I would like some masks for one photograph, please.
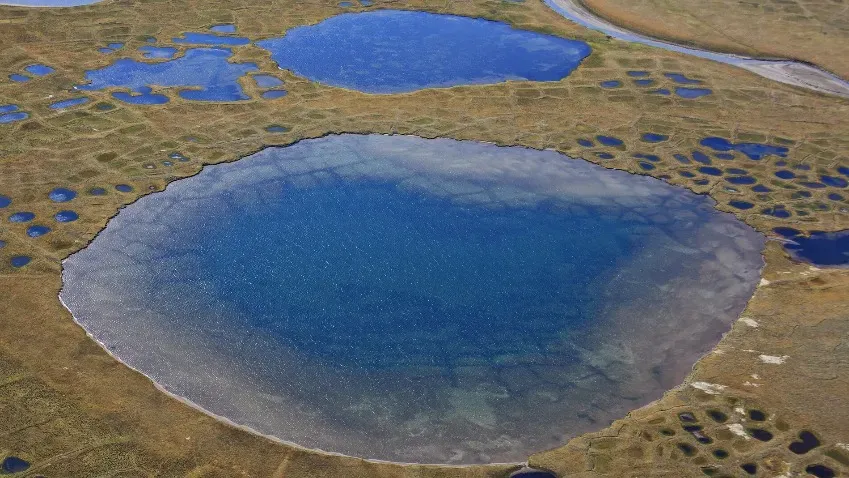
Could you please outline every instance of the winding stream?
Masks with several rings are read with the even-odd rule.
[[[802,62],[780,59],[772,60],[756,59],[738,55],[721,53],[687,47],[641,35],[613,24],[595,15],[577,0],[543,0],[547,5],[562,16],[580,25],[603,33],[617,39],[647,45],[728,64],[742,68],[766,78],[787,84],[833,95],[849,98],[849,83],[829,72]]]

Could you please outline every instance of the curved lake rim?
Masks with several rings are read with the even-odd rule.
[[[712,348],[745,306],[761,273],[763,237],[731,216],[714,210],[712,201],[653,179],[609,170],[555,153],[450,140],[426,140],[412,137],[340,135],[265,150],[237,162],[207,167],[200,175],[170,184],[165,192],[147,196],[122,211],[90,246],[66,260],[61,298],[78,321],[105,348],[122,361],[152,378],[164,389],[236,424],[304,446],[368,458],[400,462],[467,463],[523,461],[529,453],[564,443],[569,437],[601,427],[677,385],[700,356]],[[206,308],[191,290],[210,286],[191,282],[189,288],[160,273],[149,275],[169,285],[151,295],[163,303],[170,293],[209,316],[222,313],[230,325],[200,323],[185,343],[174,343],[174,331],[197,319],[182,314],[176,323],[162,324],[133,308],[132,321],[101,320],[94,316],[121,303],[151,308],[153,304],[139,298],[115,298],[114,280],[122,275],[100,276],[121,267],[92,267],[90,259],[109,264],[107,243],[116,240],[150,260],[157,245],[119,238],[129,221],[184,245],[189,237],[211,237],[195,214],[215,208],[217,214],[250,204],[250,197],[279,206],[279,181],[252,188],[239,187],[271,173],[283,176],[288,196],[307,204],[333,205],[334,195],[346,187],[365,198],[379,199],[368,208],[400,198],[402,216],[418,210],[475,212],[461,223],[478,217],[513,224],[515,211],[541,222],[561,220],[565,212],[595,219],[599,211],[621,210],[609,217],[633,216],[629,232],[641,231],[639,244],[624,244],[619,259],[603,265],[587,290],[604,299],[602,307],[590,308],[592,321],[571,322],[582,352],[552,361],[538,354],[478,355],[475,363],[455,364],[448,375],[413,360],[410,366],[358,369],[355,363],[328,364],[340,355],[314,349],[315,343],[282,345],[238,317],[238,307]],[[552,336],[551,330],[535,331],[538,323],[511,336],[517,350]],[[682,268],[682,257],[698,265],[699,273],[675,271],[678,275],[644,291],[632,285],[662,278],[666,268]],[[179,204],[192,204],[192,214],[179,219],[179,232],[161,214],[175,206],[173,195],[181,197]],[[688,224],[686,231],[649,232],[648,216],[662,224]],[[606,240],[570,232],[579,249]],[[386,413],[384,427],[350,410]],[[579,374],[582,360],[592,360],[604,373]],[[385,353],[372,350],[353,354],[359,362]],[[662,218],[674,205],[684,206],[674,220]],[[656,362],[678,364],[675,370],[656,371]],[[415,403],[421,390],[431,390],[430,402]],[[210,198],[224,191],[214,208],[207,207]],[[708,289],[719,284],[728,301]],[[441,240],[451,235],[438,232],[424,238]],[[333,218],[320,217],[318,224],[334,226]],[[80,309],[82,303],[93,298],[96,308]],[[414,425],[421,439],[405,436]],[[396,223],[378,215],[376,225]],[[400,380],[413,391],[394,390]],[[376,403],[387,395],[399,402]],[[519,432],[498,442],[506,430]],[[155,292],[137,281],[138,291]],[[353,223],[374,220],[368,213]],[[111,284],[98,292],[97,280]],[[303,416],[277,416],[297,410]],[[698,261],[700,247],[710,253]],[[336,203],[350,205],[345,195]],[[551,383],[570,383],[565,389]],[[209,297],[223,297],[217,289]],[[251,347],[234,348],[240,342]]]
[[[580,0],[543,0],[552,10],[571,21],[587,28],[599,31],[620,40],[643,44],[739,67],[766,78],[786,84],[819,92],[849,98],[849,81],[817,66],[800,61],[784,59],[768,59],[752,58],[735,54],[718,52],[677,44],[673,42],[644,35],[615,24],[595,14]]]
[[[422,89],[516,81],[558,81],[570,75],[592,51],[587,42],[516,28],[506,23],[486,19],[409,10],[380,9],[332,16],[316,24],[293,27],[282,36],[259,41],[255,44],[268,51],[281,69],[290,70],[297,75],[325,84],[375,94],[405,93]]]

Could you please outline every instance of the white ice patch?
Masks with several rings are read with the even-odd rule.
[[[742,322],[746,325],[753,328],[757,328],[759,326],[758,322],[750,318],[746,317],[743,317],[739,320]]]
[[[790,357],[786,355],[780,356],[773,356],[760,354],[759,357],[762,362],[769,364],[782,364]]]
[[[765,279],[761,279],[759,283],[759,286],[766,286],[770,284],[770,281],[769,281]]]
[[[721,392],[727,387],[723,385],[718,384],[714,384],[706,382],[692,382],[691,386],[712,395],[717,395]]]
[[[731,424],[726,427],[733,433],[747,440],[752,438],[746,433],[742,424]]]

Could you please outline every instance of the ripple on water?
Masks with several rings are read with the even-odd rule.
[[[213,166],[124,208],[89,246],[66,261],[62,298],[85,328],[128,364],[148,374],[166,388],[232,420],[300,444],[353,455],[401,461],[458,462],[523,461],[529,452],[561,444],[565,429],[570,436],[601,427],[611,419],[656,398],[690,371],[692,364],[726,332],[751,295],[760,273],[763,237],[729,215],[717,212],[710,199],[650,178],[607,169],[555,153],[477,143],[394,136],[343,135],[304,141],[285,148],[270,148],[237,162]],[[662,292],[647,276],[669,285]]]
[[[329,18],[315,25],[291,28],[283,37],[259,41],[257,45],[269,51],[280,68],[291,70],[301,76],[330,85],[354,89],[371,93],[390,93],[407,92],[429,87],[444,87],[456,85],[494,83],[510,80],[556,81],[568,76],[592,50],[585,42],[515,29],[506,24],[479,19],[412,11],[381,10],[358,13],[348,13]]]

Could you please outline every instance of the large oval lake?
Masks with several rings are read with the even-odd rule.
[[[414,11],[380,10],[334,16],[317,24],[292,28],[281,37],[258,41],[257,45],[270,51],[272,59],[282,68],[320,83],[373,93],[397,93],[432,87],[493,83],[510,80],[557,81],[568,76],[591,52],[590,46],[582,41],[516,29],[506,24],[482,19]]]
[[[79,323],[112,353],[174,393],[236,423],[299,445],[368,458],[407,462],[468,463],[524,461],[529,453],[564,443],[570,437],[602,427],[681,382],[696,360],[718,342],[749,300],[761,272],[763,237],[730,215],[716,211],[711,200],[651,178],[606,169],[553,152],[443,139],[372,135],[338,135],[265,150],[236,162],[211,166],[123,209],[90,245],[65,261],[62,299]]]

